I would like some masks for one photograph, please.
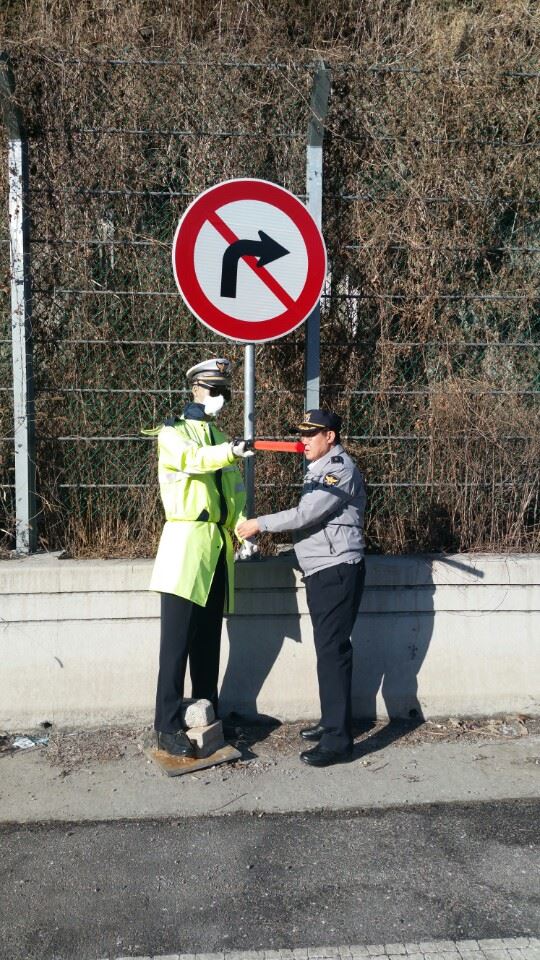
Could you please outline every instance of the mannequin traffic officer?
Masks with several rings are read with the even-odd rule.
[[[168,421],[160,428],[146,433],[157,435],[159,459],[158,472],[161,497],[166,518],[152,574],[150,589],[161,593],[161,626],[159,668],[154,725],[159,748],[174,756],[194,757],[194,749],[182,726],[182,713],[186,665],[189,658],[193,698],[210,700],[217,714],[220,643],[224,610],[232,613],[234,602],[234,557],[231,535],[244,518],[245,492],[242,476],[238,468],[239,459],[253,455],[246,440],[232,441],[215,426],[215,418],[231,397],[231,362],[224,358],[210,358],[190,368],[185,375],[193,397],[179,418]]]

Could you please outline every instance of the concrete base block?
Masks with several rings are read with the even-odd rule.
[[[209,700],[203,699],[191,699],[189,700],[184,700],[184,707],[181,714],[183,723],[186,729],[204,727],[212,724],[215,719],[215,714],[214,709]]]
[[[198,758],[208,757],[217,750],[221,749],[225,744],[223,732],[222,722],[219,720],[209,725],[196,727],[187,730],[187,735],[195,746]]]

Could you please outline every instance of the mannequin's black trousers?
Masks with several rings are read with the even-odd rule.
[[[225,547],[220,554],[207,602],[204,607],[184,598],[168,593],[161,593],[161,628],[159,670],[156,696],[155,729],[162,732],[175,733],[182,727],[181,716],[185,674],[188,658],[192,683],[192,698],[211,700],[217,715],[220,647],[227,574]]]
[[[352,744],[352,724],[351,691],[353,651],[350,637],[357,614],[362,594],[365,576],[365,565],[363,560],[354,564],[341,563],[305,577],[307,600],[313,627],[321,708],[321,725],[326,729],[319,744],[326,749],[340,751],[348,749]]]

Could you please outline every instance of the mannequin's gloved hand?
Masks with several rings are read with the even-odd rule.
[[[231,441],[231,450],[235,457],[244,458],[254,456],[255,451],[252,449],[253,441],[249,439],[242,439],[236,438]]]
[[[245,560],[255,558],[259,559],[259,549],[256,543],[255,543],[246,539],[235,553],[235,560]]]

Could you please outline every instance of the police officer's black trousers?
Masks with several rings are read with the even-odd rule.
[[[159,670],[156,699],[155,729],[167,733],[175,733],[182,727],[181,714],[185,675],[188,657],[192,684],[192,696],[197,699],[209,699],[217,713],[220,646],[227,573],[226,556],[223,547],[215,571],[208,600],[204,607],[176,595],[161,593],[161,632]]]
[[[326,749],[340,751],[348,749],[352,744],[352,726],[351,689],[353,652],[350,638],[361,599],[365,576],[364,560],[355,564],[344,563],[327,568],[305,578],[307,600],[313,626],[321,707],[321,725],[326,729],[319,744]]]

